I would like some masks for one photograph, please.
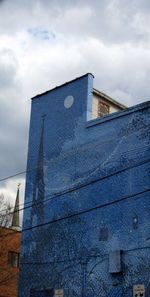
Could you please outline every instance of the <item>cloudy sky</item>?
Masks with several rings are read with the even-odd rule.
[[[30,107],[30,97],[70,80],[87,72],[92,72],[95,77],[94,86],[109,95],[127,105],[137,104],[144,101],[149,100],[150,56],[150,0],[12,0],[0,0],[0,169],[0,179],[25,170],[26,166],[26,161]],[[21,195],[23,200],[24,176],[20,175],[0,183],[0,193],[2,192],[14,202],[17,183],[22,181],[22,190]]]

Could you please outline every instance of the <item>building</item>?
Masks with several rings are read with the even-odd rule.
[[[19,287],[19,297],[44,297],[48,296],[67,297],[140,297],[150,297],[149,271],[150,257],[149,202],[150,168],[149,150],[150,140],[149,128],[150,114],[150,101],[129,108],[125,107],[104,94],[93,89],[93,74],[87,74],[62,85],[32,98],[26,187],[25,202],[28,206],[24,212],[21,260],[21,269]]]
[[[20,249],[21,235],[19,217],[19,189],[18,187],[15,206],[12,221],[11,227],[0,227],[0,297],[17,297],[18,287],[19,265],[19,257]]]
[[[127,108],[127,107],[122,104],[121,104],[115,100],[103,93],[93,88],[92,103],[92,115],[90,115],[90,119],[95,119],[99,117],[102,117],[109,114],[123,110]]]

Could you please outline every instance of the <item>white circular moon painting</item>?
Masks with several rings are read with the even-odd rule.
[[[74,97],[71,95],[70,95],[66,97],[64,101],[64,107],[68,109],[69,108],[73,105],[74,101]]]

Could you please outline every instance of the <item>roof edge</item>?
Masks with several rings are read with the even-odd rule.
[[[11,233],[16,233],[17,232],[21,233],[22,232],[21,228],[20,230],[16,230],[11,227],[0,226],[0,230],[1,229],[11,230],[13,232]]]
[[[110,114],[103,117],[101,117],[94,119],[89,120],[86,124],[86,126],[87,128],[104,123],[105,122],[112,121],[110,120],[115,120],[116,118],[123,117],[132,113],[143,110],[149,108],[150,108],[150,101],[147,101],[134,105],[130,107],[123,110],[118,111]]]
[[[36,95],[31,98],[31,100],[35,99],[50,92],[62,87],[73,82],[82,78],[89,75],[93,76],[94,79],[94,75],[93,74],[89,72],[90,73],[87,73],[79,77],[77,77],[73,79],[70,81],[68,81],[60,85],[53,88],[42,93]]]
[[[128,108],[127,106],[117,101],[111,97],[100,91],[94,88],[93,89],[93,93],[104,98],[105,99],[111,102],[115,105],[119,106],[120,108],[124,110]]]

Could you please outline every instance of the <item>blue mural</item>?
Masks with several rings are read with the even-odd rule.
[[[93,77],[90,73],[61,86],[37,96],[32,99],[26,186],[24,219],[23,224],[22,247],[20,266],[19,297],[44,297],[48,296],[65,297],[133,297],[133,286],[137,284],[145,285],[145,297],[150,297],[149,267],[150,263],[150,226],[149,221],[150,211],[149,207],[150,165],[150,136],[149,132],[150,112],[150,102],[144,103],[99,119],[90,120],[91,105],[93,88]]]
[[[33,193],[32,206],[30,219],[31,221],[31,226],[34,225],[36,225],[44,222],[44,196],[45,192],[44,175],[44,157],[43,144],[44,130],[44,126],[45,116],[46,115],[42,116],[42,125],[41,136],[40,140],[38,156],[37,167],[35,168],[36,172],[36,175],[34,185]]]

